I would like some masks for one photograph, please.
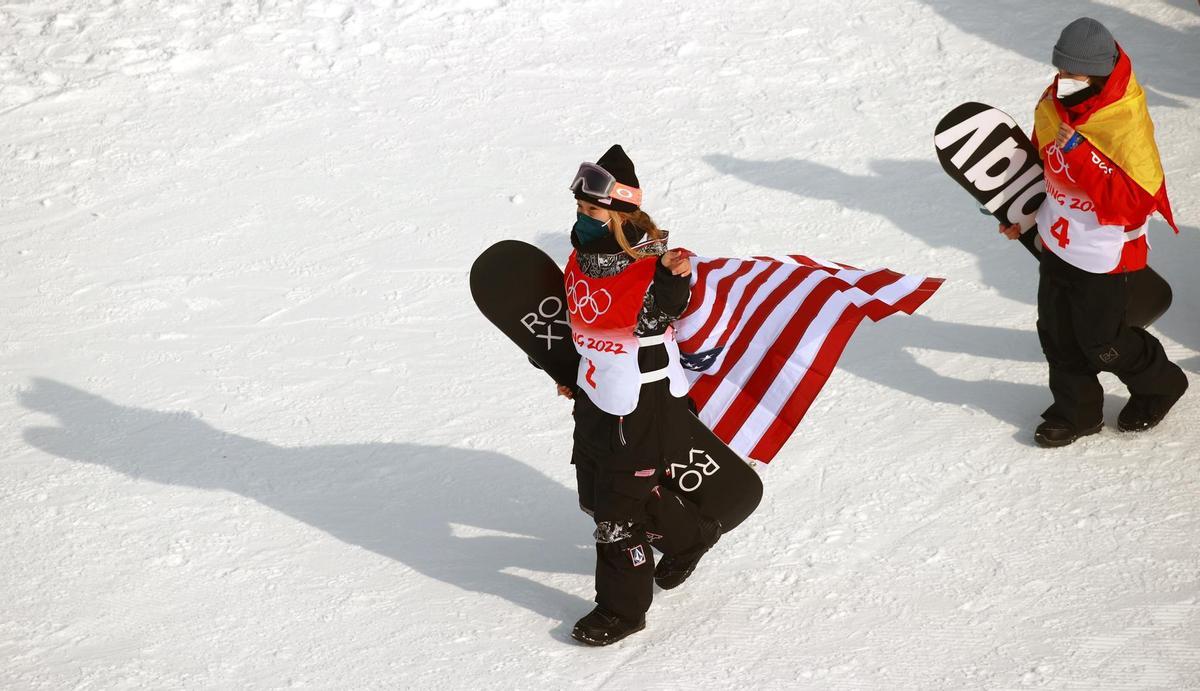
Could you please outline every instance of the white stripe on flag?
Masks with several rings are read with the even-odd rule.
[[[920,286],[925,277],[905,275],[899,280],[878,290],[873,296],[867,296],[881,301],[886,303],[890,306],[894,306],[899,301],[907,297]],[[866,300],[859,305],[865,304],[870,300]]]
[[[866,271],[802,256],[743,260],[693,258],[694,270],[719,261],[722,265],[705,273],[704,286],[692,285],[693,299],[703,292],[702,304],[692,304],[675,326],[678,342],[694,340],[708,321],[714,322],[702,341],[684,348],[689,354],[704,353],[724,344],[715,361],[702,372],[685,370],[704,423],[721,430],[719,434],[737,453],[769,462],[824,384],[846,342],[864,314],[880,318],[894,312],[902,301],[908,311],[920,306],[940,284],[941,280],[899,274],[882,269]],[[825,296],[821,304],[812,304],[799,313],[817,289]],[[799,281],[778,298],[771,295],[791,279]],[[719,282],[743,271],[739,276],[717,291]],[[877,289],[874,295],[857,286],[860,282]],[[820,372],[811,370],[818,357],[822,358]],[[822,286],[829,279],[837,282]],[[733,356],[738,361],[726,363]]]
[[[748,453],[776,419],[784,406],[809,370],[828,334],[844,314],[851,301],[845,292],[838,292],[831,296],[807,330],[789,359],[788,363],[777,376],[752,413],[729,444],[740,453]]]
[[[709,315],[715,307],[716,301],[713,297],[713,291],[718,281],[738,270],[744,262],[729,260],[725,265],[713,270],[707,274],[705,282],[707,287],[706,300],[700,305],[696,306],[689,304],[687,310],[695,310],[688,314],[687,323],[692,325],[689,330],[692,332],[706,321]],[[683,325],[682,321],[677,324],[677,332],[678,340],[683,340],[692,335]],[[716,262],[721,260],[714,260],[698,257],[694,257],[693,267],[700,263]],[[698,280],[699,272],[694,270],[692,280],[693,290]]]
[[[741,312],[741,318],[734,333],[729,334],[730,323],[738,307],[738,302],[745,298],[748,284],[770,268],[769,263],[757,262],[754,270],[738,279],[728,295],[726,304],[717,323],[710,334],[693,352],[702,352],[713,349],[724,340],[726,344],[733,342],[742,331],[750,317],[757,312],[761,305],[775,288],[784,281],[790,270],[786,267],[776,271],[771,275],[750,295],[748,304]],[[723,350],[714,363],[705,371],[714,373],[721,367],[726,355]],[[702,321],[696,328],[703,325]],[[692,373],[698,375],[703,373]]]
[[[715,348],[729,326],[729,322],[737,308],[739,302],[743,300],[750,283],[762,274],[770,269],[770,264],[755,261],[753,269],[736,279],[724,295],[724,303],[715,326],[708,337],[698,346],[693,348],[693,352],[702,352]],[[700,310],[687,316],[688,331],[678,339],[685,340],[694,334],[710,319],[718,301],[713,295],[717,279],[710,276],[709,280],[710,292],[702,315]],[[776,285],[780,279],[773,276],[768,278],[766,284],[758,288],[752,297],[752,301],[745,313],[749,314],[764,298],[763,293],[764,287]],[[722,278],[733,272],[722,273]]]
[[[764,357],[771,351],[770,345],[775,343],[781,332],[786,328],[795,312],[818,284],[830,277],[823,272],[815,270],[797,284],[767,317],[752,339],[763,346],[747,348],[737,363],[732,365],[704,406],[705,418],[719,420],[742,389]],[[752,315],[775,286],[764,286],[757,297],[754,310],[748,310],[737,330],[728,342],[732,344],[740,337]],[[785,267],[771,277],[775,284],[781,283],[793,271],[791,267]],[[722,366],[725,353],[723,351],[713,367]]]

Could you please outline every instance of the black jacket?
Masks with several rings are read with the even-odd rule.
[[[642,385],[636,409],[625,416],[613,416],[599,408],[576,386],[574,411],[575,421],[573,463],[583,459],[607,471],[663,469],[669,461],[686,458],[690,445],[689,400],[685,397],[677,398],[671,395],[668,381],[664,379]],[[652,336],[664,333],[672,321],[679,317],[687,306],[690,290],[688,277],[674,275],[659,261],[639,315],[635,335]],[[572,234],[580,269],[591,276],[615,275],[626,268],[635,260],[623,252],[611,234],[584,247]],[[644,372],[658,370],[668,366],[668,355],[664,345],[639,347],[639,369]],[[643,248],[644,252],[660,255],[666,250],[666,237]],[[640,234],[627,230],[626,237],[634,244],[641,239]]]

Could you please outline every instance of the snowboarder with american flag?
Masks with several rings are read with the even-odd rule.
[[[573,342],[581,357],[575,385],[558,387],[560,394],[574,401],[573,453],[580,504],[596,523],[596,607],[573,626],[572,637],[588,645],[608,645],[644,628],[655,584],[666,590],[681,585],[721,535],[721,524],[659,483],[671,460],[689,453],[688,418],[692,411],[743,457],[769,463],[799,422],[829,375],[851,334],[864,316],[875,320],[899,311],[911,313],[934,292],[942,280],[902,275],[885,269],[866,271],[796,255],[776,259],[704,259],[684,250],[667,250],[667,234],[641,209],[642,191],[632,162],[620,145],[614,145],[595,163],[581,163],[570,186],[576,201],[576,221],[571,232],[573,251],[563,272]],[[654,549],[664,555],[655,567]]]
[[[689,576],[702,555],[721,537],[721,525],[714,519],[702,515],[693,504],[659,484],[668,459],[686,456],[689,448],[687,383],[670,327],[688,305],[691,262],[682,252],[666,250],[667,236],[640,207],[641,192],[632,162],[619,145],[611,147],[596,163],[582,163],[571,186],[577,201],[577,219],[570,236],[574,250],[563,273],[574,342],[582,357],[576,386],[560,388],[559,393],[574,400],[575,429],[572,462],[576,469],[580,506],[596,520],[596,608],[576,623],[571,636],[587,645],[607,645],[643,628],[655,585],[672,589]],[[664,553],[656,568],[652,546]]]

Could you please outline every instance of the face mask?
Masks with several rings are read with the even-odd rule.
[[[1088,82],[1080,81],[1059,76],[1057,79],[1056,92],[1059,98],[1066,97],[1084,90],[1090,86]]]
[[[591,217],[581,212],[577,212],[577,219],[573,227],[573,229],[581,245],[586,245],[604,236],[608,231],[607,223]]]

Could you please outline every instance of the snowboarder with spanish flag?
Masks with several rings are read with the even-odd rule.
[[[1117,427],[1124,432],[1144,431],[1158,424],[1186,390],[1189,381],[1181,369],[1168,359],[1159,340],[1143,329],[1129,326],[1125,319],[1129,273],[1145,269],[1149,247],[1146,232],[1149,216],[1157,211],[1176,232],[1162,168],[1143,91],[1133,73],[1130,59],[1100,22],[1084,16],[1065,26],[1052,52],[1052,63],[1060,71],[1036,105],[1033,142],[1043,161],[1047,195],[1037,214],[1039,240],[1043,247],[1038,295],[1038,335],[1049,366],[1049,384],[1053,399],[1033,437],[1043,447],[1062,447],[1103,428],[1103,390],[1097,376],[1100,371],[1112,372],[1128,387],[1131,397],[1118,416]],[[1019,234],[1018,226],[1001,226],[1000,232],[1014,240]]]

